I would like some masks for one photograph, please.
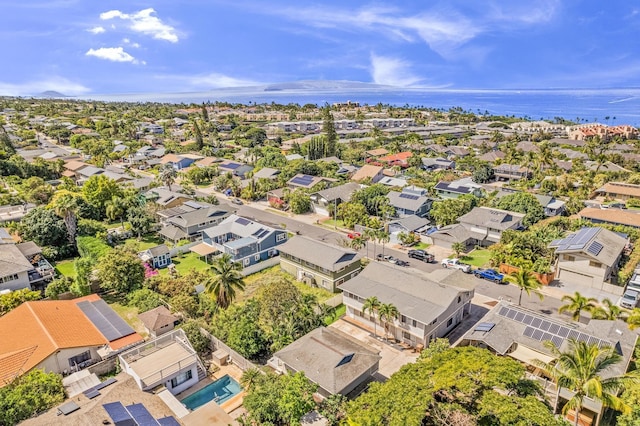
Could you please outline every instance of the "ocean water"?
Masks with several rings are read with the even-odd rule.
[[[223,89],[206,92],[176,93],[152,93],[109,95],[92,95],[91,99],[110,101],[188,103],[197,103],[221,101],[240,104],[289,103],[322,105],[350,101],[373,105],[380,103],[398,106],[431,107],[445,110],[454,107],[460,107],[467,111],[521,117],[535,120],[562,117],[570,120],[584,122],[599,122],[609,124],[627,124],[640,127],[640,88],[621,89],[508,90],[436,90],[414,89],[347,89],[325,90],[281,90],[267,91],[255,88],[245,89]]]

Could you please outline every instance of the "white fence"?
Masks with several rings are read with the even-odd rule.
[[[252,274],[260,271],[280,264],[280,256],[276,256],[260,262],[256,264],[245,267],[241,272],[245,277]]]

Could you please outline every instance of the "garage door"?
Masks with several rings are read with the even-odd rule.
[[[559,279],[561,282],[565,282],[579,285],[587,287],[593,287],[594,280],[592,276],[562,269],[560,269]]]
[[[319,205],[314,205],[315,214],[316,213],[325,216],[331,216],[328,211],[325,207],[317,206]]]

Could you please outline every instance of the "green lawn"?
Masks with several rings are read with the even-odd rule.
[[[423,242],[420,242],[415,245],[410,247],[410,249],[420,249],[425,250],[431,245]]]
[[[137,245],[139,251],[143,251],[161,244],[165,243],[164,240],[155,234],[148,234],[150,235],[143,236],[141,240],[139,240],[136,238],[130,238],[125,240],[123,244],[128,244]]]
[[[479,268],[484,266],[488,264],[490,260],[491,254],[490,250],[484,249],[475,249],[465,256],[461,257],[463,262],[474,266]]]
[[[172,258],[172,262],[176,265],[176,269],[179,273],[183,275],[190,271],[194,269],[199,271],[208,269],[212,266],[201,260],[199,255],[193,252],[189,252],[181,256],[177,256]],[[168,268],[164,268],[160,270],[160,275],[168,275],[169,273]]]
[[[324,321],[326,326],[328,326],[342,317],[346,312],[346,306],[343,304],[340,305],[336,307],[336,312],[334,317],[326,317]]]
[[[242,302],[254,296],[259,287],[260,280],[266,277],[276,278],[281,277],[288,279],[292,278],[290,275],[280,269],[277,265],[272,267],[248,276],[244,279],[245,283],[245,287],[244,291],[238,293],[236,301]],[[301,282],[293,281],[295,286],[304,294],[311,294],[315,295],[318,301],[322,302],[336,295],[321,288],[313,288]]]
[[[110,306],[114,311],[130,325],[133,329],[144,337],[147,337],[148,334],[142,322],[138,317],[138,309],[134,307],[130,307],[119,303],[111,303]]]
[[[343,220],[337,220],[329,219],[321,222],[322,225],[329,227],[336,227],[345,228],[345,226]]]
[[[75,259],[69,259],[71,260],[66,260],[56,263],[55,268],[57,273],[64,276],[72,278],[76,278],[76,272],[74,267],[74,263]]]

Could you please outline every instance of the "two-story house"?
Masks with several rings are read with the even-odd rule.
[[[287,182],[287,187],[293,190],[299,188],[310,189],[323,182],[329,185],[338,181],[336,179],[319,176],[314,176],[303,174],[297,174]]]
[[[175,243],[180,240],[186,239],[194,241],[200,238],[202,230],[206,229],[218,224],[236,211],[231,205],[209,205],[204,203],[186,202],[181,206],[158,212],[158,216],[166,218],[162,221],[164,227],[158,232],[164,239]]]
[[[494,172],[496,179],[509,181],[513,180],[528,179],[531,177],[531,170],[525,167],[518,165],[513,165],[504,163],[494,167]]]
[[[434,187],[435,192],[440,198],[447,199],[455,199],[462,195],[466,195],[470,194],[480,198],[483,194],[482,186],[476,183],[470,178],[464,178],[451,182],[439,181]]]
[[[415,270],[409,271],[386,263],[372,262],[358,276],[342,284],[343,302],[346,307],[346,315],[352,320],[363,325],[368,329],[374,329],[374,323],[378,333],[384,334],[384,323],[375,312],[363,311],[366,298],[375,297],[382,303],[391,303],[399,310],[399,317],[389,322],[389,336],[413,346],[420,345],[426,346],[436,338],[444,336],[460,324],[469,313],[474,291],[472,283],[467,275],[459,271],[453,271],[438,283],[422,272]]]
[[[296,277],[296,279],[316,287],[321,287],[332,292],[337,292],[341,284],[354,277],[361,271],[360,256],[356,251],[349,249],[332,245],[305,237],[294,237],[279,247],[280,255],[280,265],[283,270]]]
[[[596,190],[595,194],[602,197],[625,201],[631,199],[640,199],[640,185],[623,182],[609,182]]]
[[[595,288],[603,291],[605,283],[609,282],[616,276],[620,259],[628,241],[621,235],[599,227],[584,228],[570,234],[562,239],[555,240],[549,244],[549,248],[554,248],[557,256],[556,266],[557,278],[561,281],[581,286]]]
[[[354,192],[361,188],[360,184],[353,182],[349,182],[345,184],[329,188],[316,192],[310,195],[312,207],[315,213],[325,216],[334,216],[335,213],[334,208],[342,202],[348,202]]]
[[[403,217],[415,215],[419,217],[425,217],[428,213],[430,211],[433,200],[427,196],[427,190],[425,189],[414,186],[407,186],[402,189],[403,192],[391,191],[386,195],[389,200],[389,204],[395,208],[396,216],[401,218]]]
[[[241,263],[244,268],[277,255],[278,251],[277,247],[287,242],[287,231],[276,229],[237,215],[232,214],[217,225],[206,229],[202,231],[203,244],[216,252],[226,253],[230,254],[233,260]]]
[[[41,254],[41,250],[34,242],[26,242],[18,244],[0,244],[0,291],[5,290],[13,291],[27,288],[31,289],[41,287],[47,282],[53,280],[55,273],[53,268]]]
[[[506,230],[514,230],[523,229],[522,221],[526,215],[520,213],[487,207],[475,207],[472,211],[458,218],[458,224],[445,226],[430,235],[434,244],[442,247],[451,248],[453,243],[459,242],[465,244],[467,248],[478,246],[486,247],[499,242],[502,234]]]

